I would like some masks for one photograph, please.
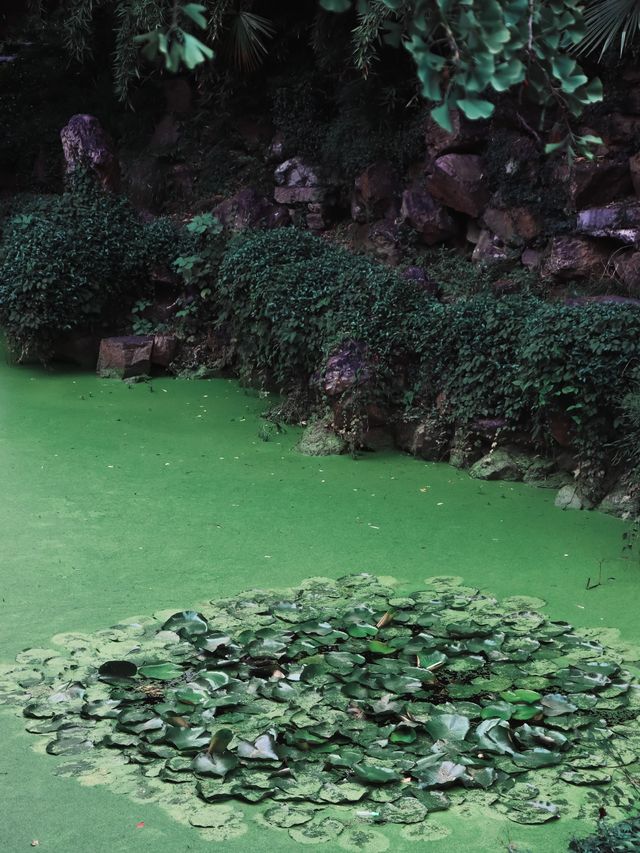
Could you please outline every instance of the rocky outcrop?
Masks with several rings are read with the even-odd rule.
[[[155,334],[153,337],[153,345],[151,359],[152,364],[166,368],[169,366],[176,356],[178,347],[178,342],[175,335],[167,334]]]
[[[127,379],[139,376],[149,375],[151,371],[152,355],[154,342],[154,338],[149,336],[121,336],[101,339],[97,368],[98,375],[104,378],[114,378]]]
[[[441,461],[446,458],[448,446],[451,437],[448,430],[441,420],[435,417],[431,417],[417,422],[401,422],[394,427],[394,439],[396,447],[419,458],[429,461]]]
[[[297,157],[286,160],[275,169],[274,177],[276,186],[274,193],[275,201],[285,205],[318,202],[322,201],[326,195],[316,168]]]
[[[633,489],[628,483],[620,482],[602,499],[597,508],[602,512],[622,518],[629,518],[638,516],[640,512],[640,496],[637,489]]]
[[[79,169],[86,169],[95,174],[104,189],[110,191],[117,191],[120,183],[120,170],[112,141],[96,117],[86,114],[76,114],[60,132],[67,175]]]
[[[379,161],[367,167],[355,180],[351,203],[351,215],[353,220],[359,222],[368,222],[373,220],[395,218],[398,211],[398,201],[401,189],[399,177],[393,165],[386,161]]]
[[[534,240],[541,232],[541,223],[539,219],[529,208],[523,207],[504,208],[490,207],[484,211],[482,220],[488,229],[507,243],[520,242],[524,241],[528,242]]]
[[[624,158],[616,159],[608,159],[598,158],[591,160],[583,158],[574,161],[569,180],[569,196],[575,210],[598,205],[605,205],[627,195],[632,192],[631,174],[628,160]]]
[[[469,154],[447,154],[437,158],[434,162],[431,174],[427,181],[427,188],[433,197],[452,209],[474,217],[480,216],[489,201],[490,191],[485,179],[483,159],[479,155]]]
[[[640,244],[640,203],[619,202],[603,207],[596,207],[582,210],[578,213],[576,229],[579,233],[593,237],[608,238],[628,244]]]
[[[434,159],[443,154],[454,152],[458,153],[473,152],[485,144],[488,133],[488,122],[480,120],[476,121],[469,120],[456,108],[451,108],[449,114],[452,129],[450,132],[441,127],[430,115],[427,119],[425,125],[425,145],[429,159]]]
[[[431,245],[444,241],[454,236],[459,229],[450,212],[425,189],[418,186],[415,186],[404,191],[402,196],[401,215],[402,220],[408,224],[419,233],[424,243]]]
[[[559,490],[555,499],[555,506],[561,509],[588,510],[595,506],[589,497],[581,491],[579,485],[572,483],[562,486]]]
[[[275,228],[290,224],[290,218],[287,208],[279,204],[275,204],[254,188],[249,187],[241,190],[218,205],[214,210],[214,214],[228,230],[235,232],[250,228]]]
[[[335,349],[329,356],[319,379],[320,388],[328,398],[337,398],[345,394],[369,383],[373,377],[373,371],[368,361],[366,347],[358,341],[347,341]]]
[[[610,253],[598,244],[581,237],[561,236],[553,239],[542,268],[542,275],[550,277],[557,277],[563,279],[603,277],[609,260]]]

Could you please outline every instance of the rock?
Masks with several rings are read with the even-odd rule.
[[[486,143],[488,127],[488,122],[483,120],[475,121],[468,120],[456,107],[449,110],[452,132],[446,131],[429,115],[425,123],[425,142],[428,155],[432,160],[443,154],[453,152],[474,152]]]
[[[515,482],[522,480],[525,468],[520,464],[518,456],[514,454],[505,448],[498,448],[484,456],[472,465],[468,474],[473,478],[484,480],[502,480]]]
[[[288,147],[286,139],[284,135],[281,131],[277,131],[271,141],[267,153],[267,158],[269,162],[282,163],[288,152]]]
[[[640,116],[617,113],[612,113],[604,120],[601,132],[606,144],[610,145],[635,146],[640,136]]]
[[[490,207],[485,210],[482,219],[487,228],[507,243],[522,241],[528,242],[535,239],[541,233],[541,224],[537,216],[527,208],[523,207],[505,208]]]
[[[484,162],[480,156],[472,154],[446,154],[436,159],[433,165],[432,173],[427,182],[427,188],[435,198],[448,207],[474,217],[480,216],[487,204],[490,194],[484,175]]]
[[[611,304],[624,305],[636,308],[640,307],[640,299],[612,294],[600,294],[600,295],[568,297],[564,300],[566,305],[577,307],[592,304]]]
[[[590,499],[580,491],[579,486],[573,483],[562,486],[559,490],[554,501],[555,506],[564,510],[570,509],[581,510],[587,510],[592,509],[594,505]]]
[[[330,417],[308,423],[294,450],[308,456],[319,456],[338,455],[344,453],[347,447],[345,440],[332,431]]]
[[[625,519],[635,517],[640,513],[640,497],[638,490],[625,483],[619,483],[606,495],[598,505],[598,509],[603,512],[612,515]]]
[[[154,338],[149,336],[123,336],[117,337],[105,338],[101,340],[97,366],[97,374],[104,378],[115,378],[126,379],[138,376],[148,375],[151,370],[151,361],[154,342]]]
[[[533,464],[525,473],[522,480],[525,484],[534,486],[538,488],[543,488],[557,490],[570,483],[572,480],[571,476],[565,472],[555,470],[555,465],[552,461],[540,459],[540,464]]]
[[[428,461],[441,461],[445,458],[450,435],[442,420],[436,417],[432,417],[416,422],[402,422],[396,425],[394,431],[394,439],[396,447],[403,451]]]
[[[614,261],[616,275],[628,290],[630,294],[640,295],[640,252],[630,252],[616,256]]]
[[[398,175],[392,164],[386,161],[378,161],[367,167],[355,180],[351,203],[351,216],[354,221],[361,222],[366,222],[377,219],[394,218],[397,214],[398,200],[401,188]]]
[[[152,364],[164,367],[168,367],[176,356],[178,343],[176,336],[169,334],[155,334],[153,338],[153,346],[151,360]]]
[[[77,114],[72,117],[60,133],[67,173],[72,173],[78,168],[84,168],[94,173],[105,190],[116,192],[119,188],[120,172],[118,161],[114,151],[113,143],[97,118],[87,114]]]
[[[636,196],[640,197],[640,152],[639,152],[629,158],[629,166],[632,185]]]
[[[214,214],[227,229],[236,232],[248,228],[262,227],[267,228],[274,228],[288,225],[290,221],[289,213],[286,208],[273,203],[254,188],[249,187],[240,190],[233,196],[220,203],[214,210]]]
[[[535,249],[527,248],[522,254],[520,259],[522,266],[532,271],[538,270],[542,265],[544,258],[544,252],[540,249]]]
[[[568,188],[569,197],[574,207],[578,209],[599,205],[605,205],[627,195],[632,191],[631,174],[628,160],[587,159],[583,158],[575,161],[569,177]]]
[[[488,230],[484,229],[480,234],[477,242],[472,254],[472,261],[487,266],[502,266],[507,268],[513,266],[519,257],[519,251],[507,245],[502,238]]]
[[[134,207],[140,211],[159,211],[165,199],[167,191],[163,167],[159,158],[147,154],[131,159],[123,159],[123,179],[124,189],[128,198]]]
[[[376,426],[364,430],[360,439],[361,448],[365,450],[374,452],[393,448],[394,444],[394,439],[389,430],[381,426]]]
[[[261,153],[268,149],[273,136],[273,128],[269,121],[247,115],[242,115],[234,119],[233,126],[235,131],[238,135],[246,151],[256,154]]]
[[[457,468],[468,468],[483,457],[482,442],[480,436],[463,427],[458,427],[455,431],[449,453],[449,464]]]
[[[315,203],[320,202],[326,197],[326,190],[322,187],[276,187],[274,190],[274,199],[278,204],[289,205]]]
[[[320,378],[320,386],[323,392],[330,398],[340,397],[346,393],[369,383],[373,375],[372,369],[367,359],[367,350],[365,345],[356,341],[347,341],[332,351],[326,362]]]
[[[456,235],[458,228],[451,214],[423,188],[414,187],[405,190],[403,194],[400,215],[403,221],[406,222],[420,234],[422,239],[428,246],[448,239]]]
[[[640,203],[634,202],[630,203],[620,202],[603,207],[588,208],[579,212],[577,218],[577,231],[588,236],[611,238],[627,244],[637,244],[640,240]]]
[[[318,187],[322,185],[321,181],[315,168],[298,157],[294,157],[287,160],[279,165],[276,169],[274,175],[276,186],[294,188],[301,188]]]
[[[380,261],[391,266],[397,266],[400,261],[401,253],[401,242],[398,227],[393,221],[385,220],[381,220],[373,223],[368,227],[365,241],[366,250]]]
[[[553,238],[542,268],[542,275],[546,277],[557,277],[563,279],[600,277],[604,275],[609,259],[609,252],[596,243],[581,237],[562,236]]]

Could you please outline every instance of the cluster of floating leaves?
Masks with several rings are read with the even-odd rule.
[[[544,601],[522,596],[498,601],[451,578],[428,578],[423,589],[399,597],[392,585],[368,574],[338,579],[314,578],[283,592],[255,590],[189,611],[136,618],[94,635],[66,634],[53,638],[63,649],[32,649],[18,655],[18,666],[5,669],[0,685],[4,698],[22,706],[28,731],[45,736],[50,754],[77,756],[67,772],[109,775],[115,762],[157,791],[161,784],[182,790],[175,803],[193,799],[192,825],[242,831],[235,802],[260,803],[259,821],[286,830],[299,843],[322,843],[343,836],[346,849],[376,849],[370,826],[379,823],[406,824],[406,838],[425,840],[430,814],[471,800],[519,823],[545,823],[562,813],[566,786],[593,786],[592,806],[602,805],[603,790],[615,791],[616,802],[627,807],[635,799],[629,771],[640,755],[636,716],[640,711],[639,692],[623,662],[639,658],[620,644],[606,649],[590,632],[579,634],[567,623],[549,621],[539,610]]]

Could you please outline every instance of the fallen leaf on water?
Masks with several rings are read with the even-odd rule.
[[[136,826],[137,829],[144,828],[145,824],[144,821],[141,821],[137,823]]]

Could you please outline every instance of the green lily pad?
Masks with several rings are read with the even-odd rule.
[[[179,666],[170,662],[152,664],[144,666],[139,669],[140,674],[149,679],[160,681],[170,681],[175,680],[184,675],[184,670]]]

